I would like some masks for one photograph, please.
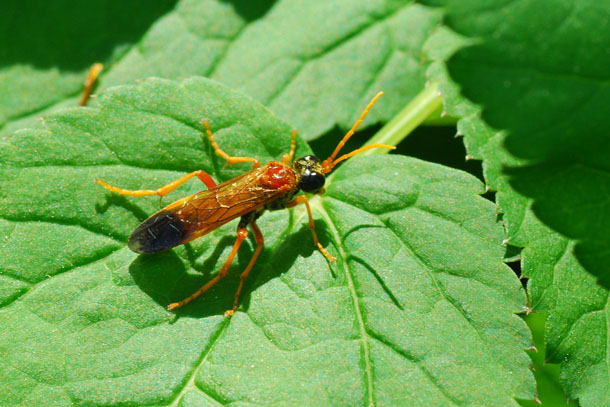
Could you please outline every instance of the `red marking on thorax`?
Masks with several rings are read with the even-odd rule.
[[[261,186],[272,189],[287,188],[291,188],[296,185],[296,177],[293,169],[278,162],[269,162],[266,166],[265,172],[261,175],[260,182]]]

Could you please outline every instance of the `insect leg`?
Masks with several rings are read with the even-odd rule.
[[[304,203],[306,207],[309,220],[309,227],[312,232],[314,242],[317,247],[324,256],[333,263],[336,262],[336,258],[329,254],[321,245],[318,240],[312,215],[308,200],[306,195],[302,195],[287,203],[286,208],[293,207],[301,203]]]
[[[291,165],[294,158],[295,151],[296,147],[296,140],[297,130],[293,129],[292,132],[292,139],[290,153],[288,154],[283,155],[282,159],[282,163],[286,165]]]
[[[236,255],[241,244],[248,236],[248,230],[245,228],[239,228],[237,234],[237,238],[232,249],[232,250],[224,264],[217,275],[211,280],[190,296],[178,302],[169,304],[166,308],[170,311],[183,306],[207,291],[219,281],[227,275],[229,268]]]
[[[88,100],[91,94],[96,80],[103,68],[103,65],[100,63],[95,63],[90,69],[87,77],[84,84],[84,88],[79,106],[86,106]]]
[[[233,308],[230,310],[228,310],[224,313],[225,317],[229,317],[234,314],[238,305],[239,297],[241,293],[244,283],[255,263],[263,247],[264,243],[264,239],[262,234],[260,230],[254,220],[251,225],[253,231],[257,246],[253,255],[248,265],[245,269],[240,276],[240,283],[236,292],[234,302]]]
[[[217,155],[221,156],[226,160],[229,165],[246,162],[252,162],[252,169],[260,168],[260,163],[257,159],[249,157],[236,157],[230,156],[219,147],[214,138],[208,121],[206,120],[202,120],[201,123],[205,126],[207,135],[209,140]]]
[[[202,170],[198,170],[188,174],[162,187],[155,190],[127,190],[112,186],[100,179],[96,179],[94,183],[101,185],[108,190],[123,195],[127,195],[136,197],[141,196],[156,195],[163,197],[184,183],[191,178],[197,176],[208,188],[212,188],[216,186],[216,184],[209,174]]]

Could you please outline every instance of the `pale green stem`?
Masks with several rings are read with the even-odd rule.
[[[451,126],[456,127],[458,120],[458,118],[454,116],[450,116],[445,112],[443,104],[436,108],[421,124],[423,126],[427,126],[431,127],[436,126]]]
[[[407,106],[368,141],[365,145],[380,143],[395,146],[405,138],[413,130],[423,122],[434,112],[442,106],[442,98],[438,89],[438,83],[432,83],[416,96]],[[389,152],[389,150],[381,148],[364,151],[361,155],[380,154]]]

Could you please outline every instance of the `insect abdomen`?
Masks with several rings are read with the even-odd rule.
[[[184,235],[184,222],[179,219],[177,215],[169,211],[162,210],[141,223],[133,232],[129,238],[128,243],[128,247],[133,251],[139,253],[148,254],[161,252],[172,248],[178,245],[183,241]]]

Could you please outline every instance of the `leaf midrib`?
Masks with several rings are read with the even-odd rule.
[[[183,387],[176,395],[171,403],[166,406],[171,407],[177,407],[180,403],[185,395],[189,390],[194,389],[207,396],[209,402],[213,402],[220,406],[224,405],[211,395],[207,393],[202,389],[198,387],[195,383],[196,378],[199,372],[207,360],[213,349],[223,335],[222,335],[230,324],[230,319],[223,316],[224,320],[220,322],[220,326],[212,335],[212,339],[209,346],[203,351],[198,361],[194,365],[194,367],[190,374],[189,378]]]
[[[365,325],[359,300],[351,273],[347,264],[347,257],[341,243],[341,239],[337,229],[330,216],[322,204],[320,198],[316,197],[318,199],[312,199],[312,205],[322,216],[326,222],[336,243],[337,249],[341,258],[341,267],[345,275],[349,291],[353,301],[354,310],[357,320],[360,334],[360,338],[365,366],[365,380],[367,385],[368,401],[369,406],[375,406],[373,378],[372,377],[372,366],[370,358],[369,341],[369,336]]]
[[[384,222],[385,226],[412,255],[423,270],[427,273],[443,299],[449,304],[463,317],[466,322],[472,329],[477,337],[487,349],[487,353],[499,368],[503,368],[503,366],[498,359],[497,359],[477,327],[473,321],[468,316],[462,308],[449,296],[444,287],[433,274],[434,272],[411,246],[396,234],[395,231]],[[322,205],[316,205],[316,210],[320,212],[324,217],[329,227],[333,232],[343,259],[345,258],[340,239],[333,222],[328,214]],[[368,212],[345,201],[340,201],[355,208],[366,212],[378,218],[379,214]],[[438,389],[450,400],[455,403],[455,398],[449,394],[443,389]],[[367,337],[377,339],[373,336],[369,335],[367,329],[362,322],[362,326]],[[349,279],[352,276],[346,271]],[[354,289],[353,295],[357,297]],[[475,279],[475,281],[487,286]],[[483,239],[483,238],[477,235],[478,238]]]

